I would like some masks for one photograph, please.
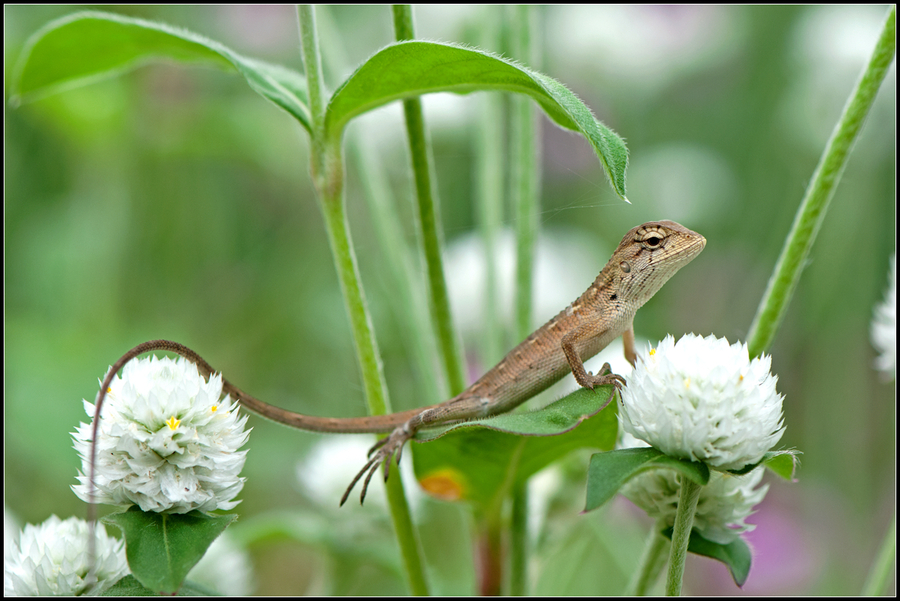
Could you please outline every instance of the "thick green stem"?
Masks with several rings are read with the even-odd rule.
[[[451,395],[456,395],[465,388],[465,377],[455,330],[453,324],[443,267],[441,253],[442,242],[437,195],[433,183],[433,164],[420,98],[411,98],[403,102],[411,159],[415,182],[418,224],[428,273],[429,293],[432,318],[442,357]],[[395,36],[397,40],[413,39],[414,35],[411,8],[407,5],[393,5]]]
[[[697,504],[701,490],[701,485],[688,478],[681,476],[681,492],[675,520],[666,586],[666,596],[677,596],[681,595],[685,564],[690,536]]]
[[[883,79],[892,61],[895,50],[895,22],[896,6],[891,6],[877,44],[869,61],[849,98],[828,142],[804,197],[750,329],[748,346],[751,357],[758,356],[769,348],[790,301],[835,189],[840,179],[850,153]]]
[[[364,294],[346,215],[343,194],[343,162],[339,140],[334,144],[328,144],[324,137],[324,121],[323,82],[316,30],[314,8],[302,4],[298,9],[301,37],[301,48],[308,81],[313,129],[311,144],[311,168],[347,310],[349,315],[370,414],[384,414],[390,412],[388,394],[381,368],[381,360]],[[388,500],[409,586],[412,593],[419,595],[428,594],[422,567],[421,550],[409,513],[399,475],[395,475],[388,484]]]

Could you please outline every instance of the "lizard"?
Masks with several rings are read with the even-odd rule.
[[[619,335],[623,336],[626,358],[634,366],[635,360],[633,321],[636,312],[682,267],[694,259],[705,248],[706,238],[674,221],[652,221],[635,227],[625,235],[606,265],[588,289],[565,309],[530,335],[480,378],[461,393],[442,403],[385,415],[339,418],[311,416],[289,411],[267,404],[246,393],[223,377],[223,392],[235,398],[246,408],[262,416],[298,429],[330,433],[389,433],[371,448],[368,461],[352,481],[341,499],[342,506],[359,480],[365,475],[360,501],[364,501],[369,482],[380,465],[384,465],[384,479],[388,478],[390,465],[395,456],[398,464],[403,446],[420,429],[508,412],[561,379],[571,371],[580,386],[591,389],[610,384],[615,387],[606,403],[610,401],[625,382],[623,377],[613,373],[606,362],[595,375],[587,371],[583,362],[597,354]],[[137,346],[121,357],[108,373],[97,396],[94,432],[95,439],[101,404],[112,378],[127,361],[145,352],[160,350],[174,352],[195,363],[206,379],[216,372],[199,354],[179,343],[165,340],[153,340]]]

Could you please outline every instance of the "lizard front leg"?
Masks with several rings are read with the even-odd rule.
[[[577,383],[581,386],[593,390],[595,386],[613,384],[618,391],[626,383],[622,376],[611,373],[611,368],[608,362],[603,365],[596,375],[589,372],[585,369],[584,364],[576,348],[576,343],[579,339],[579,329],[564,335],[561,341],[561,346]]]

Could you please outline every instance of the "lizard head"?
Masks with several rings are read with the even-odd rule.
[[[645,223],[632,229],[625,235],[611,259],[609,266],[618,284],[617,288],[619,296],[623,301],[635,303],[638,308],[652,297],[678,270],[696,257],[705,247],[706,239],[701,235],[673,221],[656,221]]]

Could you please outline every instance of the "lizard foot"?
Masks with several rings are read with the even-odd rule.
[[[403,445],[414,435],[405,424],[396,428],[386,437],[378,441],[368,452],[369,460],[351,482],[341,499],[340,503],[342,507],[352,490],[360,479],[365,475],[360,497],[360,504],[363,504],[367,491],[369,483],[380,465],[385,465],[385,473],[384,478],[386,483],[389,475],[391,462],[395,455],[399,467]]]
[[[625,379],[620,375],[611,373],[611,365],[607,362],[601,368],[596,375],[588,373],[589,388],[593,389],[596,386],[612,384],[619,392],[626,383]]]

